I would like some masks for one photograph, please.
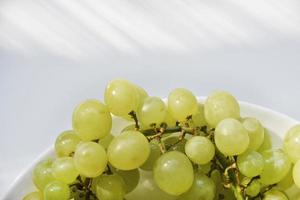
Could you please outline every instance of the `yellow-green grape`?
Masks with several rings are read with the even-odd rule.
[[[243,119],[242,123],[244,127],[248,132],[249,138],[250,140],[248,149],[253,150],[257,150],[262,144],[264,140],[264,129],[260,122],[257,119],[253,118],[247,118]]]
[[[204,105],[202,103],[198,103],[198,107],[197,111],[192,117],[193,122],[194,126],[200,127],[208,125],[207,124],[207,123],[205,119],[204,112]]]
[[[139,108],[143,103],[145,98],[146,99],[148,96],[147,92],[142,88],[142,87],[135,85],[137,92],[137,108]]]
[[[172,115],[170,113],[168,107],[167,110],[166,115],[164,121],[167,125],[168,127],[172,127],[176,125],[176,119],[174,119]]]
[[[126,194],[129,193],[134,190],[137,186],[139,182],[140,178],[140,173],[138,169],[129,170],[123,171],[125,170],[112,169],[114,173],[115,173],[121,176],[125,183],[125,188]]]
[[[69,200],[70,196],[70,190],[67,184],[64,183],[59,181],[54,181],[50,183],[45,187],[43,194],[44,194],[44,200]]]
[[[252,177],[257,176],[263,171],[264,165],[264,160],[262,156],[262,155],[255,151],[248,151],[238,156],[237,160],[237,164],[239,169],[242,174],[248,177]]]
[[[155,164],[153,169],[154,179],[160,189],[167,193],[171,195],[179,195],[185,192],[187,192],[192,185],[194,179],[193,168],[191,163],[187,157],[183,153],[176,151],[172,151],[164,154],[157,160]]]
[[[264,139],[262,144],[257,151],[261,153],[262,152],[266,150],[268,150],[272,148],[272,139],[270,134],[269,132],[265,127],[264,132]]]
[[[136,86],[126,80],[112,80],[107,86],[105,90],[104,97],[105,103],[107,104],[110,111],[113,114],[121,117],[126,116],[132,111],[136,111],[139,103],[138,97],[143,96],[141,92],[137,90]]]
[[[148,158],[140,168],[144,170],[152,170],[155,162],[156,162],[156,161],[161,155],[161,151],[159,145],[157,143],[151,142],[150,145],[150,150],[151,148],[150,154]]]
[[[209,162],[207,163],[202,165],[198,165],[198,172],[200,172],[205,174],[209,173],[209,172],[211,169],[211,162]]]
[[[82,140],[86,141],[104,138],[110,132],[112,124],[112,119],[109,111],[106,105],[97,100],[86,100],[86,101],[82,103],[77,106],[73,113],[73,128],[77,133]]]
[[[222,178],[221,174],[219,170],[213,170],[211,173],[211,179],[213,180],[216,187],[216,194],[218,195],[222,191],[224,190],[222,182]],[[214,198],[217,200],[219,200],[217,196]]]
[[[58,158],[54,161],[52,165],[53,171],[53,175],[55,178],[56,179],[63,182],[67,184],[74,182],[79,174],[79,173],[75,167],[74,163],[73,158],[69,157],[61,157],[63,158]]]
[[[197,199],[206,200],[214,200],[216,191],[216,187],[214,181],[210,178],[203,174],[199,173],[195,174],[193,185],[191,187],[187,192],[179,196],[178,200],[193,200]]]
[[[212,127],[216,127],[220,121],[221,122],[223,119],[230,118],[239,119],[240,117],[240,108],[238,103],[236,99],[230,94],[224,91],[217,91],[209,95],[204,104],[204,110],[205,118],[208,124]]]
[[[80,144],[79,144],[75,152],[74,157],[74,162],[75,166],[79,173],[87,177],[96,177],[103,173],[106,167],[107,163],[107,157],[105,149],[100,145],[98,143],[92,142],[85,142]]]
[[[113,139],[108,148],[107,153],[109,162],[115,167],[122,170],[129,170],[137,168],[141,166],[147,159],[150,153],[150,150],[149,143],[146,137],[141,133],[137,131],[126,131],[124,132]]]
[[[135,124],[131,124],[127,126],[122,129],[121,132],[122,133],[126,131],[134,131],[135,129]]]
[[[189,158],[191,160],[195,163],[198,164],[206,164],[212,160],[215,154],[215,148],[213,144],[208,138],[201,136],[195,136],[190,139],[189,139],[185,145],[185,152],[186,154]]]
[[[103,147],[106,149],[107,149],[109,145],[114,138],[115,137],[111,134],[108,134],[108,135],[101,139],[100,139],[98,143]]]
[[[24,200],[43,200],[43,196],[41,192],[37,191],[36,192],[32,192],[26,195],[23,199]]]
[[[260,184],[259,180],[256,179],[254,180],[250,183],[251,184],[247,186],[246,190],[246,194],[251,197],[254,197],[258,195],[260,191],[261,187],[261,182]]]
[[[262,155],[264,160],[264,168],[261,174],[260,173],[261,181],[264,185],[269,185],[274,184],[279,182],[286,176],[290,169],[291,165],[291,163],[286,155],[282,150],[278,149],[274,150],[267,150],[263,152],[262,151]]]
[[[296,186],[300,188],[300,160],[294,165],[293,170],[293,178],[294,182],[296,185]]]
[[[263,200],[288,200],[287,196],[285,194],[278,190],[274,189],[271,190],[265,193],[264,198],[263,196]]]
[[[224,154],[230,156],[242,154],[244,152],[245,152],[248,147],[249,143],[249,138],[248,133],[246,130],[238,120],[230,118],[221,121],[216,128],[215,133],[215,142],[218,149]]]
[[[33,171],[33,178],[32,178],[35,185],[38,189],[43,190],[46,185],[51,182],[55,180],[55,179],[52,172],[53,172],[52,167],[53,160],[52,159],[48,159],[38,163],[35,167]]]
[[[277,185],[277,187],[281,189],[282,190],[286,190],[294,185],[293,174],[293,167],[291,167],[291,168],[287,174]]]
[[[97,179],[96,186],[96,196],[99,198],[97,199],[110,200],[123,200],[125,193],[125,184],[123,180],[120,175],[116,174],[112,174],[114,175],[102,175]]]
[[[170,195],[160,189],[154,181],[153,179],[153,175],[151,171],[141,171],[141,179],[138,185],[135,190],[125,196],[125,199],[128,200],[173,200],[177,199],[177,196]]]
[[[141,123],[147,126],[154,124],[155,124],[158,126],[163,122],[166,116],[166,114],[167,110],[165,104],[160,98],[156,97],[147,97],[144,101],[141,107],[139,108],[138,113],[138,118]]]
[[[69,131],[65,131],[60,134],[57,138],[55,142],[55,151],[57,156],[60,157],[70,156],[75,151],[77,144],[81,141],[77,134],[74,131],[70,130]]]
[[[188,116],[194,115],[197,111],[198,104],[196,98],[193,94],[193,93],[186,89],[181,88],[177,88],[170,93],[168,97],[168,109],[171,115],[177,120],[181,121],[185,121]]]
[[[162,140],[164,144],[168,151],[179,151],[184,153],[185,151],[185,145],[187,141],[186,139],[183,139],[179,141],[179,137],[177,136],[170,136],[168,137],[162,139]]]
[[[300,160],[300,125],[295,125],[297,126],[292,127],[287,133],[284,140],[284,150],[292,162],[295,163],[299,160]]]

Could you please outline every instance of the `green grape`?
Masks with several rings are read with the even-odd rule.
[[[77,144],[81,141],[77,134],[74,131],[70,130],[69,131],[65,131],[60,134],[57,138],[55,142],[55,151],[57,156],[60,157],[70,156],[75,151]]]
[[[167,109],[166,115],[164,121],[168,126],[168,127],[172,127],[176,125],[176,119],[173,118],[169,111],[169,109]]]
[[[135,124],[131,124],[127,126],[121,130],[121,134],[122,133],[126,131],[134,131],[135,129]]]
[[[74,157],[74,162],[75,166],[79,173],[87,177],[96,177],[103,173],[106,167],[107,163],[107,156],[105,150],[102,146],[97,143],[93,142],[85,142],[80,144],[79,144],[75,152]]]
[[[247,118],[243,119],[242,123],[244,127],[248,132],[249,137],[250,141],[249,140],[249,145],[248,149],[253,150],[257,150],[262,144],[264,140],[264,129],[260,122],[257,119],[253,118]]]
[[[282,150],[278,149],[274,150],[267,150],[263,152],[262,151],[262,155],[264,160],[264,168],[261,174],[260,173],[261,181],[264,185],[269,185],[274,184],[279,182],[286,176],[290,169],[291,165],[291,163],[288,158]]]
[[[208,97],[204,104],[204,112],[205,118],[208,123],[211,127],[215,127],[219,124],[218,123],[227,118],[231,118],[238,119],[240,118],[240,108],[238,103],[236,99],[230,94],[224,91],[217,91],[208,96]]]
[[[262,156],[262,155],[255,151],[248,151],[238,156],[237,160],[237,164],[239,169],[242,174],[248,177],[252,177],[257,176],[263,171],[264,165],[264,160]]]
[[[146,161],[140,168],[144,170],[152,170],[155,162],[161,155],[161,151],[159,145],[157,143],[151,142],[150,145],[150,150],[151,148],[150,154],[147,160]]]
[[[32,192],[26,195],[23,199],[24,200],[43,200],[43,196],[41,192],[37,191],[36,192]]]
[[[300,188],[300,160],[298,161],[297,161],[293,168],[293,178],[294,182],[296,185],[296,186]]]
[[[139,182],[140,178],[140,173],[138,169],[129,170],[123,171],[125,170],[120,170],[112,168],[113,172],[121,176],[125,183],[125,188],[126,194],[129,193],[134,190],[137,186]]]
[[[75,109],[73,113],[73,127],[74,129],[82,140],[86,141],[104,138],[110,132],[112,124],[112,119],[108,109],[106,105],[97,100],[86,100],[86,101],[78,105]]]
[[[177,199],[177,196],[170,195],[161,190],[156,184],[153,179],[153,175],[151,171],[141,171],[141,178],[139,183],[135,190],[125,196],[125,199],[128,200],[173,200]]]
[[[54,161],[52,165],[53,171],[53,176],[58,180],[63,182],[67,184],[74,182],[79,174],[79,173],[75,167],[74,163],[73,158],[69,157],[61,157],[63,158],[58,158]]]
[[[146,126],[153,125],[151,124],[155,124],[158,126],[163,122],[166,116],[166,109],[167,111],[165,104],[160,98],[156,97],[147,97],[144,101],[141,107],[139,108],[138,113],[138,118],[141,123]]]
[[[211,162],[209,162],[207,163],[202,165],[198,165],[198,172],[205,173],[203,174],[208,174],[211,169]]]
[[[103,147],[106,149],[107,149],[109,145],[114,138],[115,137],[111,134],[108,134],[108,135],[101,139],[100,139],[98,143]]]
[[[137,92],[137,106],[138,104],[137,109],[138,107],[139,109],[140,105],[141,107],[144,101],[148,96],[147,92],[142,88],[139,86],[135,85]]]
[[[70,196],[70,190],[67,184],[64,183],[59,181],[54,181],[50,183],[45,187],[43,194],[44,192],[44,200],[69,200]]]
[[[177,136],[170,136],[168,137],[162,139],[164,140],[162,140],[169,152],[170,151],[179,151],[184,153],[185,151],[185,145],[187,141],[186,139],[181,139],[183,140],[179,141],[179,137]]]
[[[222,193],[220,192],[223,191],[222,177],[220,171],[218,170],[213,170],[211,173],[211,178],[213,181],[216,187],[216,194]],[[219,200],[217,196],[217,194],[215,198],[217,200]]]
[[[177,88],[170,93],[168,97],[168,109],[171,115],[177,120],[181,121],[185,121],[188,116],[194,115],[197,111],[198,104],[196,98],[193,94],[193,93],[186,89],[181,88]]]
[[[278,190],[273,189],[265,193],[263,200],[288,200],[288,199],[285,194],[281,192]]]
[[[189,139],[185,145],[185,152],[186,154],[189,158],[191,160],[195,163],[198,164],[206,164],[212,160],[215,154],[215,148],[213,144],[210,140],[205,137],[201,136],[195,136],[190,139]]]
[[[104,97],[105,103],[107,104],[110,111],[113,114],[121,117],[126,116],[132,111],[136,111],[139,103],[139,99],[137,99],[143,96],[143,95],[140,89],[137,89],[135,85],[126,80],[112,80],[107,86],[105,90]]]
[[[264,139],[262,144],[257,151],[261,153],[262,152],[266,150],[268,150],[272,148],[272,139],[270,134],[266,128],[264,130]]]
[[[55,179],[52,172],[53,172],[52,167],[53,160],[52,159],[48,159],[38,163],[35,167],[33,171],[33,178],[32,178],[35,185],[38,189],[43,190],[46,185],[51,182],[55,180]]]
[[[287,174],[277,185],[277,187],[281,189],[282,190],[286,190],[294,185],[293,174],[293,167],[291,167],[291,168]]]
[[[96,196],[99,198],[97,199],[110,200],[123,200],[125,193],[125,184],[121,176],[117,174],[112,174],[114,175],[102,175],[97,179],[96,186]]]
[[[294,163],[296,163],[299,159],[300,161],[300,125],[295,125],[297,126],[292,127],[287,133],[284,140],[284,149],[290,160]]]
[[[197,199],[206,200],[214,200],[216,191],[216,187],[214,181],[210,178],[203,174],[199,173],[196,173],[194,179],[193,184],[189,190],[185,193],[179,196],[178,200],[193,200]]]
[[[194,126],[200,127],[208,125],[207,124],[207,123],[205,119],[204,112],[204,105],[202,103],[198,103],[198,108],[196,114],[193,115],[192,118]]]
[[[242,154],[244,152],[245,152],[248,147],[249,143],[249,138],[248,133],[239,121],[235,119],[229,118],[221,121],[216,128],[215,133],[215,142],[218,149],[224,154],[230,156]]]
[[[192,164],[189,160],[183,153],[176,151],[172,151],[164,154],[157,160],[155,164],[153,169],[154,179],[160,189],[167,193],[171,195],[179,195],[189,190],[192,185],[194,177]]]
[[[149,143],[146,137],[141,133],[137,131],[126,131],[114,138],[113,140],[109,146],[107,152],[109,162],[115,167],[122,170],[129,170],[137,168],[141,166],[147,159],[150,153],[150,150]]]
[[[258,195],[260,191],[261,187],[261,182],[260,184],[259,180],[255,179],[255,181],[254,179],[246,189],[246,194],[250,196],[250,197],[254,197]]]

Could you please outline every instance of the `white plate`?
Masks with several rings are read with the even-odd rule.
[[[263,107],[256,105],[244,102],[240,102],[241,112],[241,116],[249,116],[254,117],[261,121],[262,124],[269,130],[272,135],[272,138],[274,146],[278,146],[282,143],[282,139],[286,131],[292,126],[299,123],[299,122],[285,115]],[[38,162],[48,157],[53,157],[54,153],[53,146],[40,155],[39,158],[28,167],[15,181],[10,188],[9,192],[4,196],[3,200],[17,200],[22,199],[24,195],[31,191],[34,191],[34,187],[31,179],[31,175],[33,168],[36,164]],[[118,118],[113,118],[113,125],[112,132],[115,133],[117,132],[128,123]],[[300,194],[298,193],[290,197],[291,200],[295,200]]]

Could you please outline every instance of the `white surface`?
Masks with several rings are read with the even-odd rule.
[[[222,89],[230,91],[239,99],[268,107],[286,114],[300,120],[299,100],[300,96],[300,0],[254,0],[250,1],[230,0],[169,0],[165,1],[153,0],[113,0],[109,1],[99,0],[72,1],[68,0],[30,0],[26,1],[16,0],[2,0],[0,4],[0,125],[1,129],[0,152],[0,197],[20,171],[53,142],[57,134],[71,127],[71,114],[75,105],[86,98],[102,98],[105,84],[112,78],[120,77],[129,79],[147,89],[151,95],[164,96],[174,87],[187,87],[198,95],[207,95],[211,90]]]
[[[268,130],[272,137],[274,147],[278,147],[281,143],[281,139],[283,138],[283,133],[292,126],[299,122],[287,116],[271,110],[255,105],[244,102],[240,102],[242,116],[249,116],[254,117],[261,121]],[[16,181],[10,190],[5,196],[3,200],[7,200],[20,199],[25,195],[30,192],[35,190],[31,178],[31,173],[35,164],[36,164],[41,160],[54,156],[53,148],[50,148],[45,152],[33,163],[31,165]],[[124,127],[128,126],[128,121],[123,120],[119,118],[114,117],[113,120],[112,132],[117,133],[121,131]],[[288,193],[290,200],[294,199],[299,196],[299,189],[291,188]],[[127,196],[126,199],[133,199],[140,200],[141,198],[137,188],[137,192],[134,191]],[[141,183],[143,178],[141,175]]]

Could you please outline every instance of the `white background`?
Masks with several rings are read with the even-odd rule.
[[[249,1],[231,0],[172,0],[167,1],[151,0],[110,0],[87,0],[83,1],[63,0],[30,0],[26,1],[10,0],[2,0],[0,6],[0,198],[20,172],[34,160],[39,154],[53,143],[57,135],[62,131],[71,128],[71,117],[74,106],[81,101],[90,98],[102,99],[104,88],[108,81],[114,78],[126,78],[144,87],[152,95],[165,97],[171,89],[177,87],[185,87],[190,89],[197,95],[208,95],[212,90],[223,89],[232,92],[238,99],[265,106],[286,114],[299,120],[300,116],[300,0],[253,0]]]

